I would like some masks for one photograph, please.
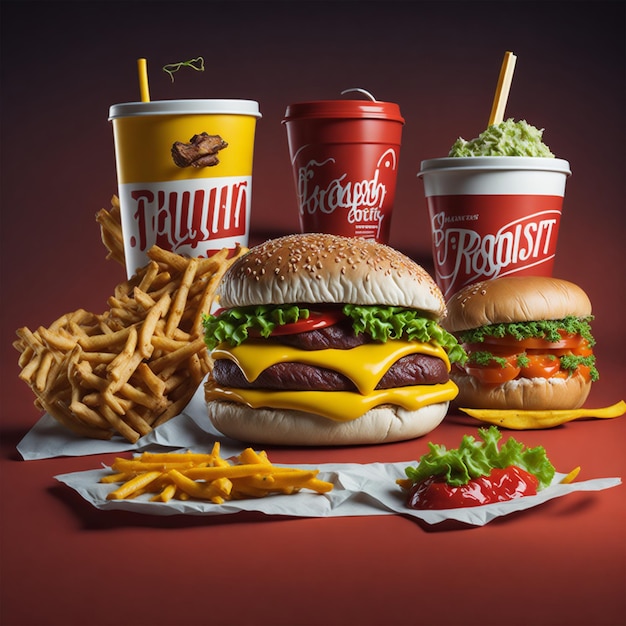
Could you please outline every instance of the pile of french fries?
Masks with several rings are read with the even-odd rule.
[[[145,494],[151,494],[150,502],[168,502],[173,498],[183,500],[204,500],[219,504],[229,500],[266,496],[270,494],[294,494],[305,488],[321,494],[333,490],[333,483],[317,479],[318,471],[276,466],[271,463],[265,451],[257,452],[247,447],[232,463],[220,456],[220,444],[216,441],[210,453],[155,453],[145,452],[131,459],[117,458],[111,466],[112,473],[103,477],[100,483],[123,483],[108,494],[107,499],[114,500],[135,498]]]
[[[12,344],[19,352],[20,378],[30,386],[36,397],[35,405],[80,436],[107,440],[117,433],[132,443],[182,411],[213,365],[203,339],[202,316],[210,310],[217,286],[227,268],[245,249],[232,252],[225,248],[208,259],[186,258],[155,246],[148,251],[150,262],[131,278],[117,286],[108,301],[109,310],[99,315],[81,309],[62,316],[46,328],[42,326],[32,332],[27,326],[17,330],[18,339]],[[118,258],[114,241],[122,241],[118,213],[114,213],[115,203],[108,218],[100,220],[103,238],[112,258]]]

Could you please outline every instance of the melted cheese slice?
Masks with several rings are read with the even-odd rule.
[[[423,343],[394,340],[383,343],[366,344],[347,350],[331,349],[308,351],[277,344],[260,346],[259,342],[249,341],[237,347],[221,344],[212,353],[213,359],[230,359],[238,365],[248,381],[254,381],[265,369],[277,363],[299,362],[337,371],[353,381],[359,391],[289,391],[219,387],[214,381],[205,388],[206,401],[217,400],[236,402],[255,408],[266,407],[301,411],[317,414],[336,421],[350,421],[358,418],[374,407],[384,404],[398,405],[412,412],[428,405],[452,400],[458,395],[458,387],[451,381],[441,384],[407,386],[398,388],[375,390],[377,385],[391,365],[404,356],[415,353],[431,355],[442,359],[450,371],[450,363],[447,355],[441,347]]]
[[[452,380],[442,384],[420,385],[380,390],[367,395],[362,395],[356,392],[344,391],[276,391],[271,390],[222,388],[208,384],[205,389],[205,397],[207,401],[218,400],[235,402],[255,408],[267,407],[301,411],[316,414],[335,421],[345,422],[357,419],[371,409],[383,404],[399,405],[409,411],[415,411],[425,406],[442,402],[450,401],[458,395],[458,388]]]
[[[450,364],[447,354],[441,347],[425,343],[394,340],[383,343],[373,343],[361,345],[351,349],[343,350],[339,349],[303,350],[279,344],[261,345],[257,342],[249,341],[234,348],[222,343],[211,354],[213,359],[230,359],[238,365],[249,382],[254,381],[264,370],[277,363],[298,362],[336,371],[351,379],[361,394],[371,394],[389,368],[399,359],[410,354],[425,354],[441,358],[446,364],[447,370],[450,371]]]

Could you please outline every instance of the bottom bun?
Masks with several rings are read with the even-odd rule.
[[[408,411],[396,405],[385,405],[372,409],[358,419],[346,422],[339,422],[306,412],[266,408],[254,409],[242,404],[223,401],[212,401],[207,404],[208,414],[213,425],[225,436],[242,441],[261,444],[308,446],[360,445],[385,443],[417,438],[431,431],[441,423],[448,410],[449,401],[426,406],[416,411]]]
[[[541,378],[521,378],[498,385],[483,385],[474,377],[458,372],[451,372],[451,378],[459,388],[459,392],[454,401],[455,406],[469,408],[530,410],[552,410],[580,408],[588,397],[592,383],[578,374],[566,379],[558,378],[545,379]]]

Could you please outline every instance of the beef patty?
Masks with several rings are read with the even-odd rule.
[[[297,390],[306,391],[318,390],[325,391],[353,391],[357,388],[349,378],[333,370],[296,362],[280,363],[273,365],[262,372],[255,381],[248,382],[237,364],[228,359],[217,359],[214,365],[213,376],[216,382],[224,387],[243,388],[254,388],[293,391]],[[376,388],[385,389],[413,385],[443,383],[448,381],[448,372],[444,361],[436,357],[422,354],[412,354],[401,358],[384,374]]]
[[[263,371],[255,381],[248,382],[238,366],[228,359],[217,359],[214,365],[213,376],[218,384],[227,387],[290,390],[354,391],[356,387],[349,378],[333,370],[296,362],[282,363],[276,364]],[[422,354],[412,354],[401,358],[388,370],[379,382],[377,389],[385,389],[412,385],[446,383],[449,378],[446,364],[440,358]],[[271,337],[267,341],[284,344],[303,350],[317,350],[330,348],[341,349],[349,349],[372,341],[368,335],[362,333],[356,336],[350,322],[297,334]]]

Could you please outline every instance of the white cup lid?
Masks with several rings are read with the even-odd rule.
[[[186,100],[165,100],[146,102],[131,102],[112,105],[109,110],[109,120],[125,117],[160,115],[213,114],[247,115],[261,118],[258,102],[250,100],[232,99],[188,99]]]

